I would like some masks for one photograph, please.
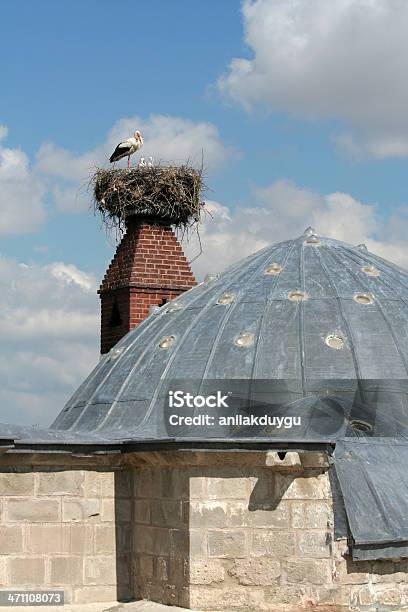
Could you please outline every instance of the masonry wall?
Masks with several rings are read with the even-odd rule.
[[[65,602],[80,603],[98,601],[114,601],[132,596],[130,589],[130,547],[131,511],[129,471],[125,469],[82,465],[68,456],[63,459],[63,465],[31,465],[29,459],[22,456],[0,458],[0,588],[29,590],[36,589],[59,589],[65,591]]]
[[[282,462],[275,453],[201,455],[197,453],[194,465],[160,465],[135,469],[134,534],[135,576],[135,591],[144,598],[198,610],[272,610],[276,611],[312,609],[349,610],[350,605],[360,610],[367,606],[371,609],[400,609],[401,605],[408,604],[408,562],[386,562],[354,563],[342,554],[347,550],[347,541],[334,541],[332,500],[326,460],[322,454],[299,455],[290,452]]]
[[[324,455],[288,453],[283,461],[274,453],[161,453],[149,452],[120,456],[85,457],[6,454],[0,457],[0,589],[59,589],[65,591],[66,601],[79,603],[143,598],[197,610],[286,611],[310,609],[332,611],[354,609],[399,610],[408,603],[408,561],[393,561],[352,563],[345,554],[347,541],[334,541],[333,514],[327,460]]]

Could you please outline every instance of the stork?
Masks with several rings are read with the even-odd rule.
[[[127,156],[128,158],[128,169],[130,166],[130,156],[140,149],[144,142],[140,131],[136,131],[133,136],[119,143],[114,151],[110,157],[110,163],[115,162]]]

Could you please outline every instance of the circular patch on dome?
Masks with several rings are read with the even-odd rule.
[[[336,332],[337,333],[330,334],[326,336],[325,341],[326,345],[333,349],[339,350],[343,348],[345,343],[344,339],[342,335]]]
[[[370,294],[366,293],[357,293],[354,297],[353,299],[360,304],[365,305],[372,304],[374,300],[373,301],[373,297]]]
[[[206,283],[206,284],[218,279],[220,275],[216,273],[208,273],[210,274],[206,274],[204,278],[204,283]]]
[[[377,277],[381,274],[380,273],[378,269],[377,269],[372,265],[366,265],[361,268],[364,273],[370,276]]]
[[[277,275],[281,273],[283,269],[281,265],[277,263],[273,263],[267,267],[265,271],[265,274],[272,275]]]
[[[373,430],[372,425],[365,421],[358,419],[352,419],[354,420],[350,421],[350,426],[351,426],[353,430],[364,433],[369,433]]]
[[[175,336],[171,335],[170,336],[166,336],[161,339],[159,343],[159,347],[162,349],[166,349],[172,346],[174,343],[176,339]]]
[[[124,347],[113,347],[110,351],[109,353],[111,362],[112,361],[118,359],[123,352],[124,351]]]
[[[229,304],[233,302],[235,298],[235,295],[232,293],[226,293],[222,295],[221,295],[217,301],[218,304],[225,305]]]
[[[183,307],[180,303],[174,302],[175,303],[170,303],[166,310],[166,313],[170,313],[178,311],[182,309]]]
[[[308,299],[308,294],[305,292],[301,290],[294,290],[289,293],[288,298],[289,300],[297,302],[303,301]]]
[[[317,236],[313,235],[311,236],[305,240],[305,244],[306,244],[314,246],[318,246],[319,245],[321,241],[320,240]]]
[[[236,346],[241,347],[246,347],[252,345],[254,341],[254,334],[249,332],[243,332],[235,338],[234,343]]]

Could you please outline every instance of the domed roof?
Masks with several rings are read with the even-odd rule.
[[[224,391],[237,385],[240,402],[234,404],[236,412],[245,412],[242,385],[247,389],[257,408],[272,405],[286,415],[302,412],[317,416],[320,424],[311,428],[309,423],[292,435],[301,439],[330,438],[335,428],[323,424],[335,420],[342,410],[354,412],[355,422],[370,420],[367,407],[375,403],[377,424],[390,412],[389,405],[393,405],[392,417],[398,425],[408,414],[406,399],[408,371],[408,272],[368,252],[364,245],[354,246],[339,241],[317,236],[310,227],[301,237],[267,247],[235,264],[222,274],[213,276],[159,309],[123,338],[101,361],[69,401],[51,427],[72,432],[93,432],[113,439],[160,440],[178,437],[224,438],[230,436],[275,438],[283,435],[263,428],[228,427],[186,428],[168,427],[168,390],[191,388],[194,393],[212,390],[219,384]],[[195,415],[197,406],[185,413]]]

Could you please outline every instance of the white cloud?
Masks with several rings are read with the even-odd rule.
[[[97,362],[99,351],[99,301],[96,295],[96,279],[72,265],[59,262],[44,266],[22,264],[9,258],[0,257],[0,335],[2,339],[2,350],[0,356],[0,422],[49,424],[61,409],[68,398]]]
[[[209,272],[220,272],[233,262],[270,244],[298,236],[309,226],[313,226],[320,235],[331,237],[353,244],[366,243],[369,250],[400,265],[408,268],[408,247],[406,243],[406,237],[408,230],[408,209],[397,210],[384,226],[378,215],[376,205],[362,203],[348,194],[338,192],[326,195],[299,188],[287,181],[280,180],[264,188],[254,188],[254,195],[256,205],[250,208],[238,207],[232,212],[217,202],[208,202],[207,206],[213,218],[207,217],[199,228],[204,254],[191,264],[198,279]],[[196,240],[192,238],[184,247],[190,260],[197,254],[199,248]]]
[[[11,234],[23,234],[35,231],[40,227],[45,218],[44,199],[46,190],[44,181],[35,175],[30,166],[27,155],[22,150],[6,148],[0,144],[0,235]],[[7,128],[0,126],[0,143],[7,135]]]
[[[227,72],[219,81],[219,88],[231,98],[248,109],[259,102],[271,110],[282,110],[306,118],[335,118],[343,121],[352,128],[354,133],[339,136],[339,144],[359,155],[371,155],[378,158],[391,157],[404,157],[408,155],[408,83],[406,77],[408,70],[408,3],[402,0],[249,0],[244,0],[242,8],[245,31],[245,40],[253,55],[252,59],[236,58],[231,61]]]
[[[88,210],[90,205],[90,195],[87,188],[93,169],[98,166],[109,166],[108,159],[118,142],[132,135],[136,129],[140,129],[144,138],[144,144],[139,156],[154,157],[156,162],[184,162],[188,160],[192,163],[200,165],[203,157],[205,167],[213,169],[235,152],[222,144],[217,128],[213,124],[202,122],[195,122],[177,117],[158,115],[152,115],[146,119],[138,116],[121,119],[115,123],[108,133],[103,143],[97,147],[81,154],[75,154],[52,143],[46,143],[41,146],[37,154],[36,169],[40,174],[54,179],[52,186],[53,199],[58,209],[65,212],[78,212]],[[118,164],[126,166],[126,159]],[[134,160],[139,157],[136,153]]]

